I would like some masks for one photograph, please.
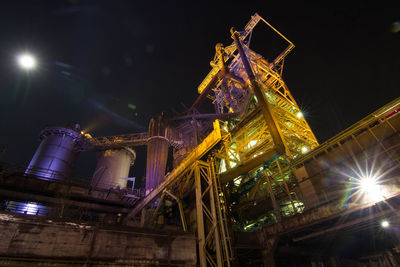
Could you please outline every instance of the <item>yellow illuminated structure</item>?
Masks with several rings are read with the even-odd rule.
[[[222,146],[215,154],[215,163],[222,184],[227,183],[227,191],[230,201],[230,210],[242,221],[250,221],[242,216],[242,209],[251,204],[256,205],[261,202],[268,202],[272,212],[269,216],[275,221],[286,214],[291,215],[302,210],[303,204],[299,201],[293,189],[294,185],[294,176],[290,168],[290,161],[310,151],[319,145],[303,114],[282,78],[283,64],[286,56],[295,46],[284,36],[256,13],[241,33],[231,29],[233,44],[224,48],[220,43],[216,47],[216,54],[211,64],[213,68],[198,88],[201,97],[211,99],[215,107],[216,113],[222,115],[232,113],[231,119],[225,121],[224,129],[229,133]],[[274,60],[270,62],[254,51],[249,46],[253,29],[260,22],[264,23],[288,43],[287,48]]]
[[[297,195],[297,183],[291,165],[292,161],[310,152],[319,145],[304,116],[282,78],[283,65],[285,58],[294,47],[290,41],[256,13],[242,32],[231,30],[234,42],[225,48],[222,44],[217,44],[215,57],[211,62],[212,69],[198,88],[199,97],[185,114],[170,119],[162,136],[156,136],[168,141],[173,148],[173,168],[126,216],[123,223],[128,224],[141,213],[141,225],[150,224],[158,215],[159,209],[167,198],[177,203],[184,231],[196,231],[199,244],[199,254],[200,266],[230,266],[233,256],[229,235],[229,229],[232,224],[237,229],[248,231],[262,225],[274,224],[284,217],[303,212],[304,205]],[[264,23],[289,44],[273,61],[269,62],[249,47],[253,30],[260,23]],[[129,146],[146,144],[154,137],[144,133],[107,137],[93,138],[86,149],[99,149],[117,146]],[[215,114],[200,114],[198,108],[205,99],[211,99],[215,109]],[[196,226],[186,221],[195,215],[189,215],[195,209]],[[166,159],[168,155],[161,153],[162,158]],[[193,194],[195,199],[189,200]],[[182,204],[186,201],[186,208]]]
[[[319,145],[304,116],[282,78],[283,65],[285,58],[294,47],[290,41],[256,13],[242,32],[231,30],[234,42],[225,48],[222,44],[217,44],[215,57],[211,62],[212,69],[198,88],[199,96],[190,109],[184,114],[169,120],[162,137],[173,147],[173,168],[125,217],[123,223],[128,224],[141,213],[141,225],[154,221],[166,198],[177,202],[184,232],[196,230],[199,244],[199,258],[201,266],[230,266],[233,256],[229,235],[230,225],[237,229],[248,231],[262,225],[273,224],[280,221],[285,216],[291,216],[304,210],[304,204],[297,196],[297,185],[291,165],[292,161],[309,152]],[[253,30],[259,23],[264,23],[289,44],[271,63],[249,47]],[[145,133],[93,138],[86,149],[100,149],[105,147],[143,145],[155,137]],[[205,99],[211,99],[215,109],[215,114],[200,114],[198,108]],[[191,226],[189,212],[196,210],[196,227]],[[191,193],[195,195],[195,201],[189,201]],[[166,160],[168,155],[161,153],[161,157]],[[182,204],[186,199],[186,209]]]

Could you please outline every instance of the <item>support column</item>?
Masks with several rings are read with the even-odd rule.
[[[187,227],[184,212],[182,204],[182,202],[178,197],[174,195],[170,192],[167,190],[164,191],[164,192],[174,199],[177,202],[179,210],[182,226],[183,229],[186,233],[187,231]]]
[[[218,229],[219,228],[215,206],[214,192],[213,183],[211,175],[211,170],[210,166],[208,166],[207,171],[207,176],[208,188],[210,200],[210,204],[212,220],[212,227],[214,230],[214,238],[216,254],[217,266],[220,267],[222,266],[222,259],[220,243],[220,239]]]
[[[277,236],[269,237],[267,235],[263,230],[259,231],[258,236],[259,241],[263,248],[262,253],[262,258],[264,267],[276,267],[275,261],[274,259],[274,255],[279,239]]]
[[[264,267],[276,267],[275,261],[274,260],[274,256],[272,252],[267,249],[263,249],[262,251],[263,263]]]
[[[207,265],[206,259],[205,244],[205,237],[204,222],[202,206],[202,196],[200,170],[197,164],[194,171],[195,175],[195,181],[196,203],[196,214],[197,224],[198,246],[199,252],[200,266],[202,267],[206,267]]]

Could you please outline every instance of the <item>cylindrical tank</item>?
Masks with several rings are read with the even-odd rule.
[[[67,178],[72,168],[74,161],[79,153],[77,150],[81,135],[78,129],[73,129],[62,127],[50,127],[43,130],[40,135],[41,143],[35,153],[25,173],[29,175],[33,175],[44,178],[53,179],[63,179]]]
[[[94,187],[107,189],[112,188],[126,188],[127,182],[126,178],[128,178],[129,174],[130,168],[134,163],[136,156],[135,151],[132,149],[126,147],[121,149],[111,149],[99,152],[98,151],[97,158],[97,165],[93,177],[91,184]]]
[[[149,124],[148,134],[149,140],[147,146],[147,153],[146,176],[146,195],[160,183],[163,179],[165,175],[168,156],[169,142],[167,138],[168,125],[163,113],[157,119],[152,118]]]

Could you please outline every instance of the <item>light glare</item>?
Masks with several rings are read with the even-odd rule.
[[[18,57],[18,63],[20,66],[21,67],[28,70],[36,67],[36,61],[34,57],[32,55],[28,54],[23,54],[19,56]]]
[[[298,118],[303,118],[303,116],[304,116],[302,112],[299,111],[296,115]]]
[[[257,143],[257,141],[255,140],[251,140],[249,143],[249,147],[251,148],[255,146]]]
[[[389,223],[387,220],[385,220],[381,222],[381,226],[384,228],[388,228],[390,224]]]
[[[374,193],[379,192],[379,186],[376,182],[375,179],[371,178],[367,177],[369,178],[364,178],[360,180],[360,183],[361,191],[365,193]]]
[[[373,176],[371,177],[364,177],[359,180],[359,189],[361,193],[363,193],[366,198],[367,201],[372,202],[378,202],[383,200],[384,199],[383,195],[383,191],[380,184],[378,184],[377,179],[377,178]]]

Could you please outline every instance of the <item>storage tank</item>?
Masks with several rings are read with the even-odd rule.
[[[52,127],[46,128],[41,132],[40,137],[41,142],[32,159],[25,173],[29,175],[34,175],[39,177],[58,180],[67,178],[72,168],[74,162],[79,153],[78,149],[81,136],[78,125],[74,128],[58,127]]]
[[[136,156],[135,151],[132,149],[126,147],[121,149],[112,149],[101,151],[97,153],[97,165],[93,177],[91,184],[94,187],[107,189],[112,188],[126,188],[127,183],[127,179],[129,175],[130,168],[134,163]]]
[[[149,124],[148,134],[149,140],[147,146],[146,178],[146,195],[153,189],[163,180],[165,175],[168,156],[169,142],[167,138],[168,134],[168,126],[167,121],[162,113],[158,118],[152,118]]]

